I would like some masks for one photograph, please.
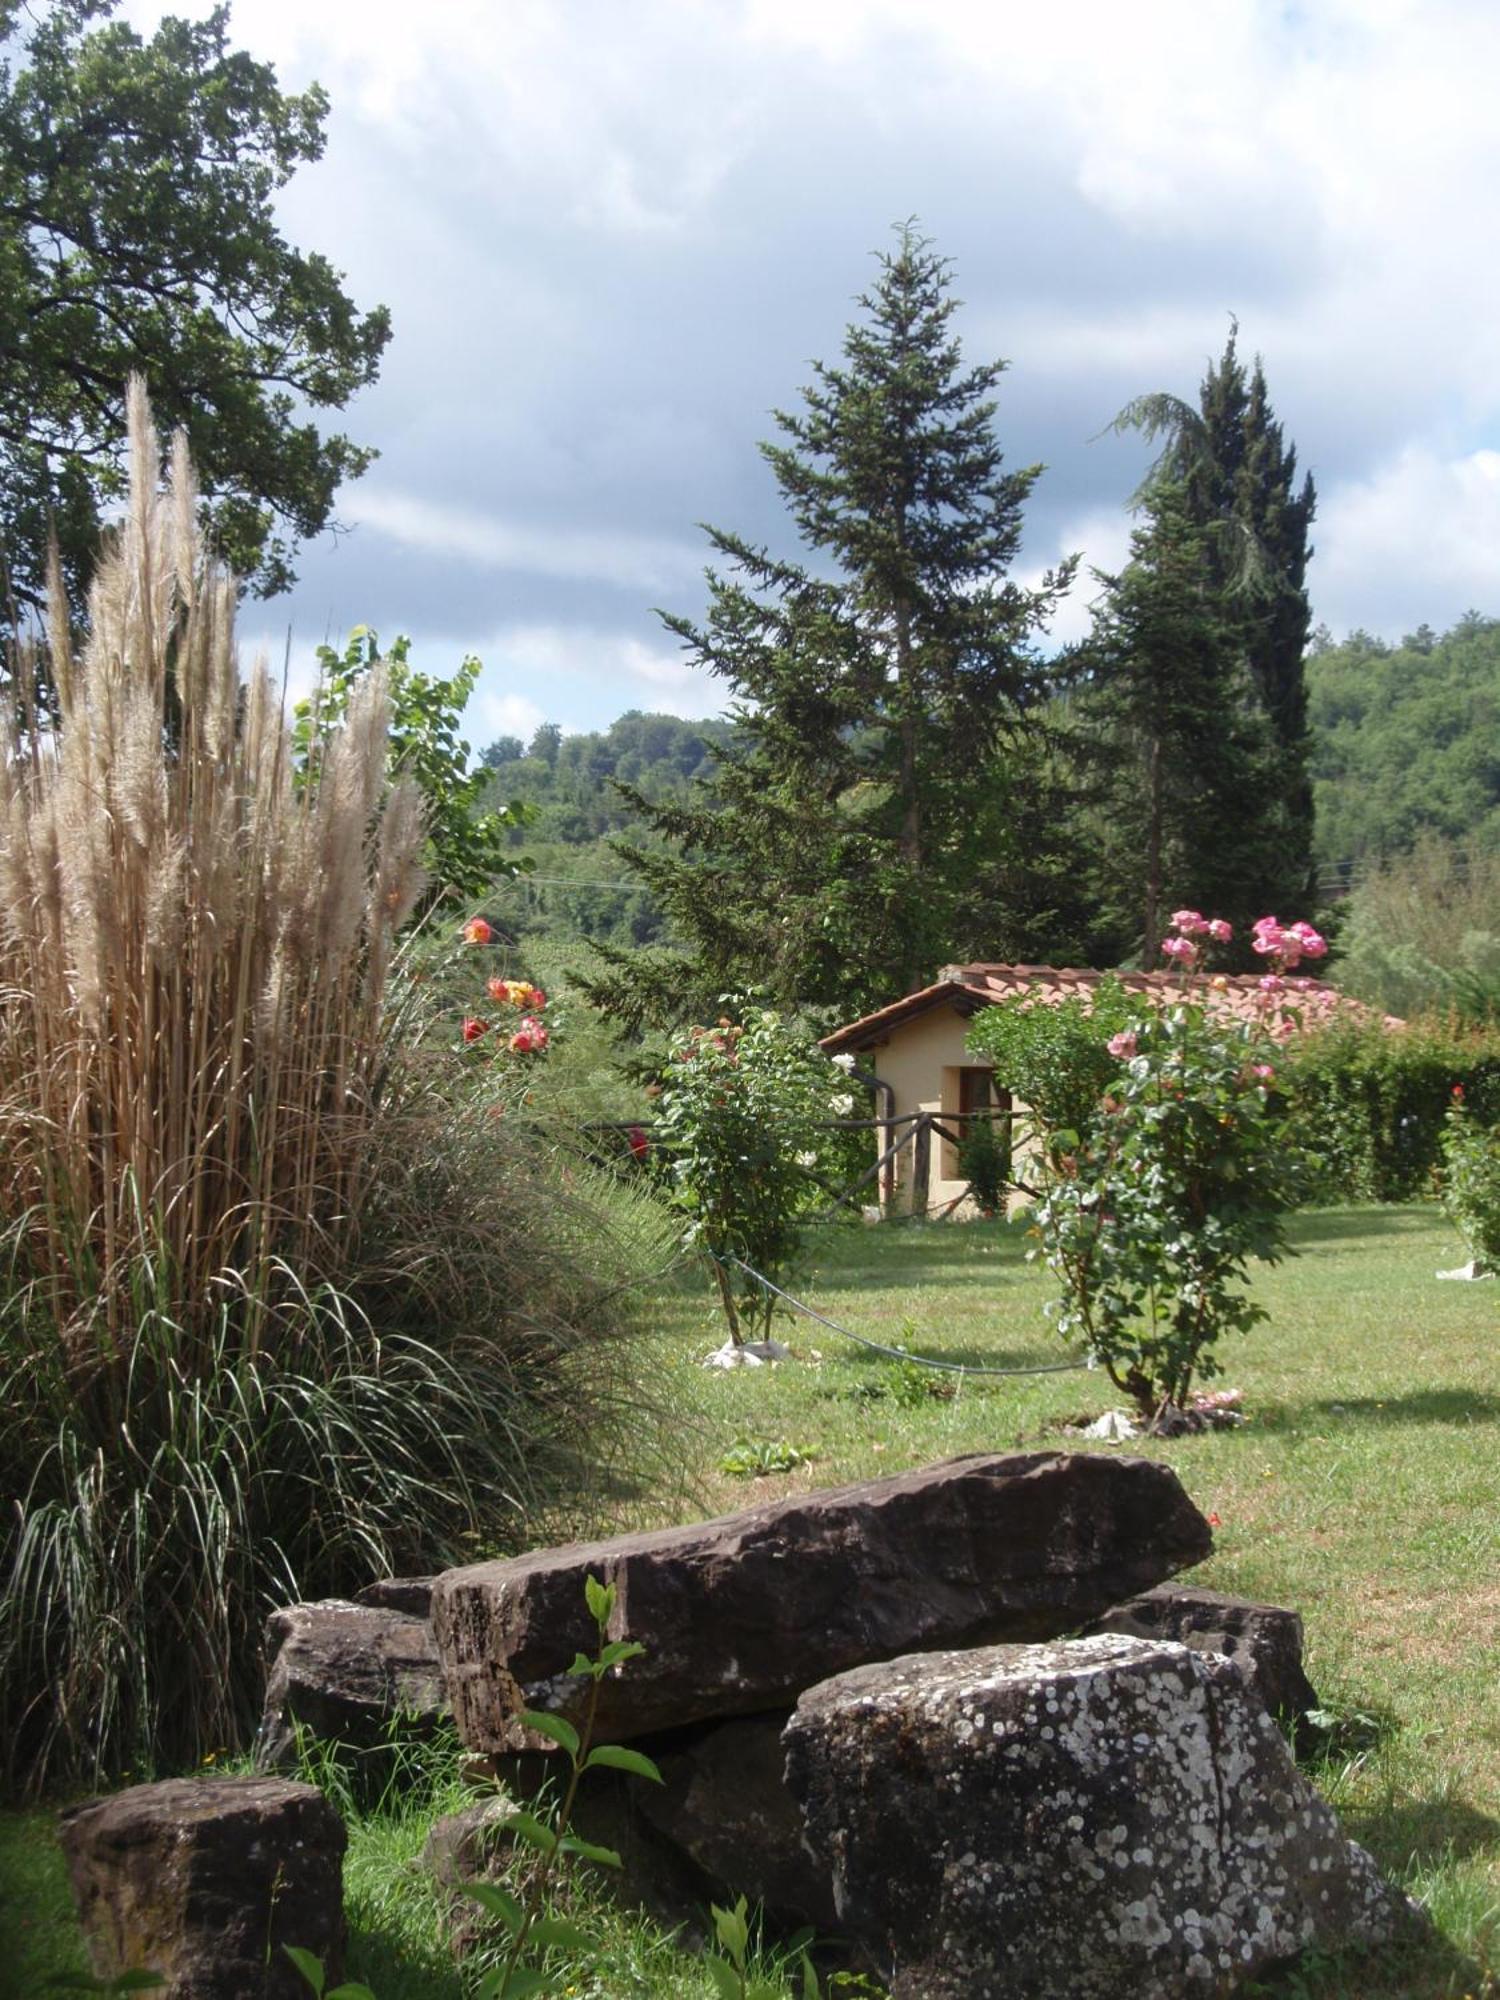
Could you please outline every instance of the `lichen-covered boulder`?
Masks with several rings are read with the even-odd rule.
[[[307,1987],[283,1947],[295,1945],[322,1959],[330,1987],[340,1982],[345,1937],[341,1884],[346,1831],[330,1802],[314,1787],[273,1777],[170,1779],[69,1808],[60,1816],[60,1839],[95,1973],[106,1979],[134,1970],[154,1971],[164,1979],[169,2000],[306,2000]]]
[[[1196,1651],[1220,1653],[1234,1660],[1271,1715],[1292,1731],[1300,1717],[1320,1705],[1303,1667],[1303,1629],[1301,1617],[1292,1610],[1176,1583],[1163,1585],[1112,1608],[1097,1621],[1093,1630],[1176,1641]]]
[[[1169,1468],[1145,1459],[1050,1452],[971,1456],[847,1487],[803,1494],[705,1523],[562,1547],[445,1572],[433,1587],[432,1616],[449,1697],[461,1738],[483,1755],[547,1746],[521,1728],[521,1708],[579,1712],[585,1687],[566,1667],[596,1636],[585,1605],[585,1578],[592,1573],[616,1589],[608,1637],[641,1642],[646,1653],[601,1684],[596,1729],[601,1738],[626,1741],[698,1722],[789,1707],[805,1687],[850,1667],[913,1650],[1045,1638],[1077,1629],[1115,1604],[1206,1558],[1213,1546],[1210,1528]]]
[[[888,1977],[895,2000],[1181,2000],[1226,1993],[1267,1965],[1314,1945],[1384,1944],[1414,1920],[1412,1911],[1294,1767],[1282,1737],[1231,1661],[1168,1642],[1104,1635],[1070,1642],[908,1657],[834,1678],[803,1695],[785,1733],[788,1785],[802,1807],[809,1850],[831,1864],[839,1921]]]

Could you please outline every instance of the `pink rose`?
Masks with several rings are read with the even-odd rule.
[[[1210,938],[1219,943],[1226,943],[1232,940],[1233,932],[1232,926],[1224,919],[1213,919],[1208,924],[1207,928]]]
[[[1137,1036],[1134,1030],[1126,1030],[1118,1033],[1107,1042],[1107,1049],[1110,1054],[1120,1060],[1129,1060],[1137,1054]]]
[[[1285,982],[1279,975],[1269,974],[1262,977],[1258,983],[1259,990],[1263,993],[1270,995],[1279,994],[1285,990]]]
[[[1172,927],[1187,937],[1200,936],[1210,931],[1211,926],[1199,912],[1189,909],[1183,909],[1174,913],[1170,919]]]
[[[1196,962],[1199,948],[1188,937],[1168,937],[1162,941],[1161,949],[1164,955],[1180,964],[1185,969],[1191,969]]]

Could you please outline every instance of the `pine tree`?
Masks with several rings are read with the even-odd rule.
[[[775,413],[782,441],[761,447],[815,568],[781,558],[722,529],[706,531],[727,572],[712,572],[705,622],[663,614],[691,657],[729,683],[739,732],[697,802],[667,810],[627,793],[666,847],[623,846],[690,948],[689,961],[630,962],[592,988],[597,1000],[628,1016],[686,1006],[709,989],[756,985],[789,1000],[847,1010],[921,984],[953,950],[975,819],[1008,749],[1024,731],[1041,682],[1031,640],[1072,577],[1070,563],[1029,591],[1007,577],[1020,543],[1023,504],[1041,469],[1003,470],[991,395],[1005,364],[962,365],[948,263],[906,226],[845,337],[842,366],[816,365],[800,411]]]

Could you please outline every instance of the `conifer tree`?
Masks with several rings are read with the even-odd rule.
[[[761,447],[814,566],[781,557],[723,529],[706,531],[724,570],[711,571],[705,621],[663,614],[691,657],[728,682],[739,728],[697,801],[665,809],[627,792],[644,822],[667,843],[621,847],[668,912],[691,955],[654,963],[633,958],[591,987],[596,999],[629,1018],[687,1010],[705,992],[756,985],[803,1004],[845,1010],[892,997],[930,977],[953,952],[975,817],[1008,749],[1024,731],[1041,679],[1031,642],[1072,576],[1069,563],[1032,591],[1008,578],[1020,541],[1023,504],[1041,469],[1003,470],[991,395],[1005,364],[963,365],[947,262],[907,225],[845,336],[842,366],[816,365],[800,411],[775,413],[781,440]]]
[[[1082,738],[1101,754],[1098,879],[1104,925],[1113,923],[1121,951],[1137,947],[1146,966],[1154,964],[1173,903],[1196,905],[1232,919],[1243,936],[1261,894],[1259,847],[1239,838],[1245,802],[1261,793],[1273,762],[1270,726],[1253,697],[1239,630],[1217,580],[1215,539],[1200,521],[1184,480],[1163,476],[1155,482],[1132,540],[1130,562],[1119,575],[1099,577],[1104,587],[1089,642],[1080,654]]]
[[[1233,326],[1223,354],[1203,378],[1196,408],[1166,394],[1141,397],[1121,414],[1118,424],[1166,438],[1166,447],[1136,499],[1150,510],[1167,484],[1179,490],[1168,511],[1183,511],[1201,536],[1204,583],[1197,600],[1206,622],[1205,643],[1213,646],[1228,633],[1243,662],[1242,699],[1263,721],[1266,750],[1259,766],[1243,765],[1244,791],[1216,837],[1218,864],[1227,885],[1217,902],[1227,907],[1229,881],[1244,883],[1262,908],[1306,907],[1313,887],[1313,813],[1304,665],[1310,622],[1306,577],[1316,493],[1310,476],[1297,485],[1297,459],[1272,412],[1261,360],[1246,375]],[[1248,739],[1258,733],[1238,718],[1235,733]]]

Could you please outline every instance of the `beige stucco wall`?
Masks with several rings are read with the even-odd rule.
[[[982,1059],[969,1053],[964,1044],[971,1020],[949,1005],[937,1006],[896,1028],[887,1041],[869,1050],[862,1059],[895,1092],[894,1113],[897,1118],[923,1111],[953,1115],[958,1111],[958,1069],[965,1067],[989,1067]],[[934,1135],[929,1188],[929,1206],[936,1209],[962,1195],[965,1184],[956,1174],[951,1147]],[[909,1147],[898,1155],[897,1205],[909,1205],[912,1161]]]

